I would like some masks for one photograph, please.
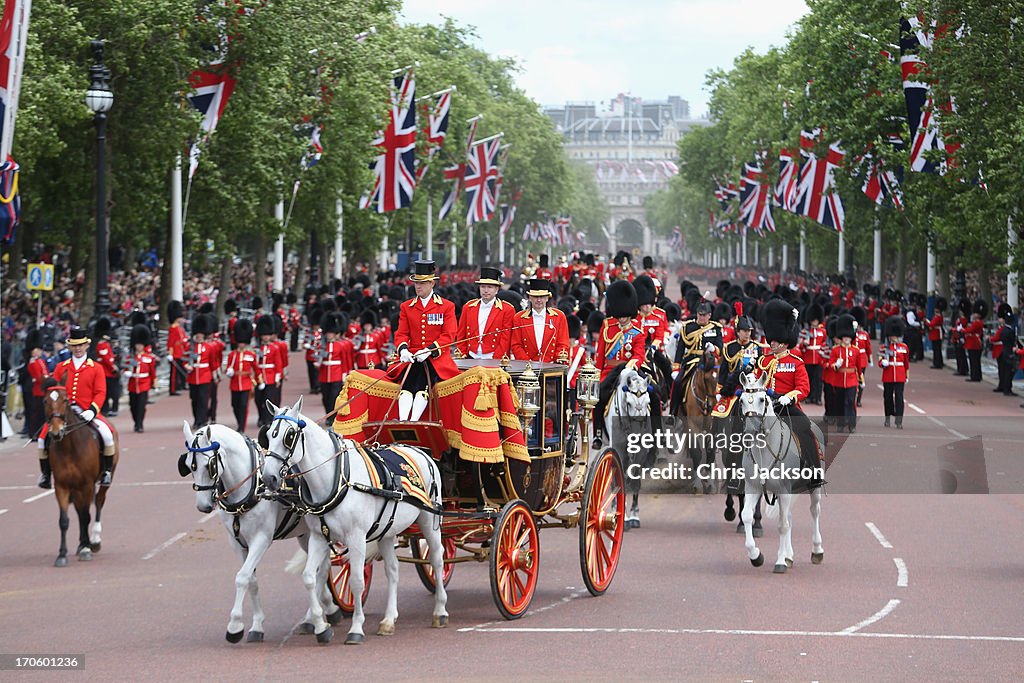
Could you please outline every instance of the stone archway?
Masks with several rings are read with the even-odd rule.
[[[645,231],[644,227],[638,220],[631,218],[626,218],[619,222],[616,229],[616,236],[617,248],[632,251],[633,248],[643,248],[645,244]]]

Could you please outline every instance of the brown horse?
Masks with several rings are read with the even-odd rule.
[[[713,465],[715,461],[714,431],[715,427],[712,411],[717,401],[718,371],[718,356],[714,351],[706,350],[690,378],[683,401],[686,415],[686,427],[694,437],[689,440],[688,449],[693,469],[694,492],[700,492],[702,483],[703,493],[711,493],[713,489],[710,479],[699,479],[698,469],[702,464]]]
[[[64,386],[51,386],[46,391],[43,402],[48,428],[48,451],[56,497],[60,510],[59,523],[61,535],[59,554],[54,563],[59,568],[67,565],[66,533],[69,527],[68,504],[73,503],[78,514],[80,541],[76,552],[80,561],[92,560],[92,553],[101,549],[101,514],[108,488],[100,487],[97,493],[102,445],[100,435],[73,411]],[[95,522],[90,525],[90,507],[95,501]],[[117,437],[115,432],[114,470],[118,462]]]

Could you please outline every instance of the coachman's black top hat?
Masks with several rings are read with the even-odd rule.
[[[529,279],[528,291],[527,292],[528,296],[551,296],[552,294],[550,280],[538,278]]]
[[[419,260],[414,263],[414,271],[408,278],[414,282],[426,282],[438,280],[439,278],[436,274],[436,263],[432,260]]]
[[[499,268],[485,267],[481,267],[480,277],[475,283],[479,285],[487,285],[502,286],[502,274]]]
[[[66,341],[66,345],[73,346],[91,343],[92,340],[87,336],[85,331],[80,327],[72,328]]]

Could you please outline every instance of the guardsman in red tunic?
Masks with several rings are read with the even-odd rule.
[[[187,378],[194,420],[193,430],[210,423],[210,408],[215,370],[219,369],[217,362],[218,350],[215,344],[207,341],[206,337],[214,332],[216,327],[215,320],[208,314],[198,314],[192,320],[192,349],[185,368],[188,373]]]
[[[272,416],[266,406],[267,399],[279,406],[281,401],[281,379],[283,371],[278,348],[273,340],[275,327],[273,316],[265,314],[259,317],[256,322],[255,331],[261,342],[256,350],[258,371],[262,381],[257,384],[255,395],[255,399],[258,411],[258,426],[261,427],[270,422]]]
[[[398,399],[400,419],[416,421],[421,417],[428,404],[428,383],[454,378],[459,371],[453,359],[451,348],[456,339],[457,325],[454,303],[434,294],[434,284],[437,279],[435,262],[431,260],[415,261],[414,272],[409,278],[413,283],[416,296],[400,305],[399,323],[394,340],[400,362],[388,367],[387,376],[393,381],[406,377]]]
[[[110,337],[112,326],[110,319],[104,316],[96,321],[94,330],[96,335],[99,339],[96,344],[96,361],[103,369],[106,380],[106,402],[101,408],[101,414],[107,417],[113,417],[118,415],[118,407],[120,387],[119,373],[114,351],[110,343]]]
[[[827,337],[823,319],[824,315],[822,306],[817,303],[813,303],[808,306],[806,315],[809,325],[801,350],[810,383],[810,392],[806,403],[821,405],[823,366],[826,359],[825,350],[827,342]]]
[[[303,345],[310,389],[310,394],[316,394],[320,392],[318,369],[316,365],[317,357],[322,354],[322,333],[320,325],[324,312],[318,304],[310,306],[307,318],[309,326],[306,331]]]
[[[255,386],[260,385],[262,381],[258,366],[256,353],[250,346],[253,334],[253,325],[249,319],[241,318],[235,323],[235,345],[228,357],[225,373],[228,378],[231,392],[231,405],[239,433],[244,433],[247,425],[250,397]]]
[[[234,327],[237,323],[238,317],[238,309],[236,301],[230,298],[225,301],[224,308],[225,313],[228,317],[227,326],[227,333],[228,343],[231,349],[235,349],[236,341]]]
[[[278,351],[278,358],[281,364],[280,382],[282,387],[284,379],[288,377],[289,353],[289,347],[288,343],[285,339],[286,333],[285,321],[283,315],[274,314],[272,318],[275,326],[274,342]]]
[[[782,299],[772,299],[763,306],[761,315],[764,323],[764,333],[772,354],[761,356],[757,363],[755,377],[766,377],[765,386],[770,396],[776,399],[777,415],[789,417],[800,446],[802,467],[821,468],[821,452],[811,431],[810,421],[800,408],[800,402],[809,395],[809,382],[803,360],[790,351],[799,341],[798,311]],[[821,486],[822,480],[816,476],[807,481],[809,487]]]
[[[297,296],[293,293],[288,293],[286,297],[286,303],[288,304],[287,315],[287,327],[290,334],[289,343],[289,351],[294,352],[299,350],[299,337],[301,326],[301,317],[297,305]]]
[[[386,342],[381,330],[377,329],[378,318],[375,312],[371,310],[365,310],[361,315],[360,319],[362,327],[362,332],[358,347],[355,351],[355,367],[362,369],[384,369],[386,365],[384,346]]]
[[[322,318],[322,328],[325,339],[323,346],[323,356],[317,363],[321,392],[325,413],[332,411],[346,375],[353,368],[353,343],[342,336],[342,316],[337,313],[329,313]]]
[[[964,326],[964,345],[967,355],[970,375],[966,381],[975,382],[982,382],[981,371],[982,341],[984,330],[983,320],[988,314],[988,305],[984,300],[978,299],[974,305],[970,323]]]
[[[535,277],[539,279],[550,280],[552,279],[552,273],[550,266],[549,257],[547,253],[541,253],[539,256],[539,266],[537,269]]]
[[[942,369],[944,365],[943,352],[942,345],[944,337],[944,313],[948,306],[948,302],[945,298],[940,296],[935,299],[934,312],[932,319],[925,322],[928,332],[928,338],[932,347],[933,357],[932,369]]]
[[[632,283],[624,279],[612,282],[606,293],[606,306],[607,316],[598,335],[595,357],[595,365],[600,372],[601,381],[598,404],[594,413],[594,448],[601,448],[601,433],[607,433],[604,419],[605,409],[617,387],[620,375],[626,369],[638,369],[643,365],[645,358],[645,340],[642,330],[634,324],[638,313],[637,293]]]
[[[510,352],[515,359],[535,362],[569,364],[569,339],[567,322],[563,311],[548,306],[551,295],[551,281],[536,279],[530,279],[527,292],[531,307],[514,315],[510,339]]]
[[[862,395],[866,384],[865,377],[866,368],[869,364],[873,365],[872,352],[870,336],[865,328],[867,323],[866,313],[862,307],[853,307],[852,312],[858,324],[856,331],[855,342],[860,351],[860,361],[858,377],[858,385],[856,395],[856,407],[862,407]]]
[[[167,359],[170,365],[169,390],[169,396],[175,396],[186,384],[185,377],[184,362],[188,352],[188,339],[182,324],[184,309],[181,302],[173,300],[167,304],[167,315],[170,322],[168,329],[167,348],[168,352]]]
[[[885,416],[884,427],[890,427],[890,417],[895,416],[896,429],[901,429],[904,415],[904,387],[908,378],[909,358],[909,348],[902,340],[905,329],[905,324],[901,316],[892,316],[883,322],[883,336],[884,342],[879,351],[879,365],[882,369],[883,397]]]
[[[563,254],[559,256],[559,263],[553,268],[553,276],[556,283],[561,286],[568,282],[571,278],[572,272],[572,267],[568,264],[566,256]]]
[[[728,304],[723,302],[715,305],[712,319],[720,324],[721,332],[722,347],[723,346],[736,338],[735,331],[732,327],[731,320],[734,314],[734,309]]]
[[[25,427],[30,439],[37,437],[45,421],[45,415],[43,405],[44,392],[42,387],[44,380],[50,376],[46,361],[43,355],[43,343],[41,331],[37,328],[31,330],[26,337],[25,348],[29,350],[30,356],[25,370],[32,381],[32,390],[25,402]]]
[[[134,432],[143,434],[148,392],[152,389],[156,376],[156,357],[146,349],[151,344],[151,334],[148,325],[136,325],[132,328],[130,340],[133,352],[127,363],[127,368],[124,372],[129,394],[129,405],[134,424]]]
[[[658,292],[657,282],[647,274],[643,274],[634,279],[633,284],[637,295],[638,305],[638,314],[634,324],[643,332],[645,339],[649,337],[654,348],[661,349],[669,332],[667,316],[664,310],[655,305]]]
[[[841,342],[832,348],[828,363],[835,371],[833,385],[836,409],[840,412],[838,419],[838,427],[841,432],[844,424],[852,434],[856,427],[856,395],[861,369],[861,353],[859,348],[854,342],[856,335],[856,320],[852,315],[846,314],[838,318],[836,325],[836,336]]]
[[[113,461],[116,451],[113,428],[99,413],[106,397],[106,382],[102,368],[87,356],[90,340],[81,328],[72,328],[66,343],[72,354],[71,358],[56,366],[53,377],[57,384],[65,387],[70,405],[79,415],[81,419],[92,424],[100,435],[103,445],[100,466],[100,486],[110,486],[112,477]],[[42,475],[38,483],[41,488],[51,488],[50,468],[45,449],[48,425],[44,425],[38,441],[40,452]]]
[[[481,296],[466,303],[463,307],[459,323],[455,351],[456,358],[493,359],[499,360],[509,355],[512,329],[516,312],[511,304],[496,297],[502,285],[501,272],[498,268],[482,267],[480,277],[476,282],[479,287]]]

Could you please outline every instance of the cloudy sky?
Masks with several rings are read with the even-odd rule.
[[[706,114],[708,94],[703,83],[708,69],[729,67],[736,56],[748,46],[760,51],[785,42],[786,30],[808,10],[803,0],[635,0],[631,2],[598,0],[405,0],[404,19],[414,23],[439,23],[442,14],[477,29],[478,45],[491,54],[514,57],[523,69],[516,80],[529,96],[545,106],[573,101],[606,102],[621,91],[649,100],[663,100],[669,95],[679,95],[691,103],[691,116]]]

